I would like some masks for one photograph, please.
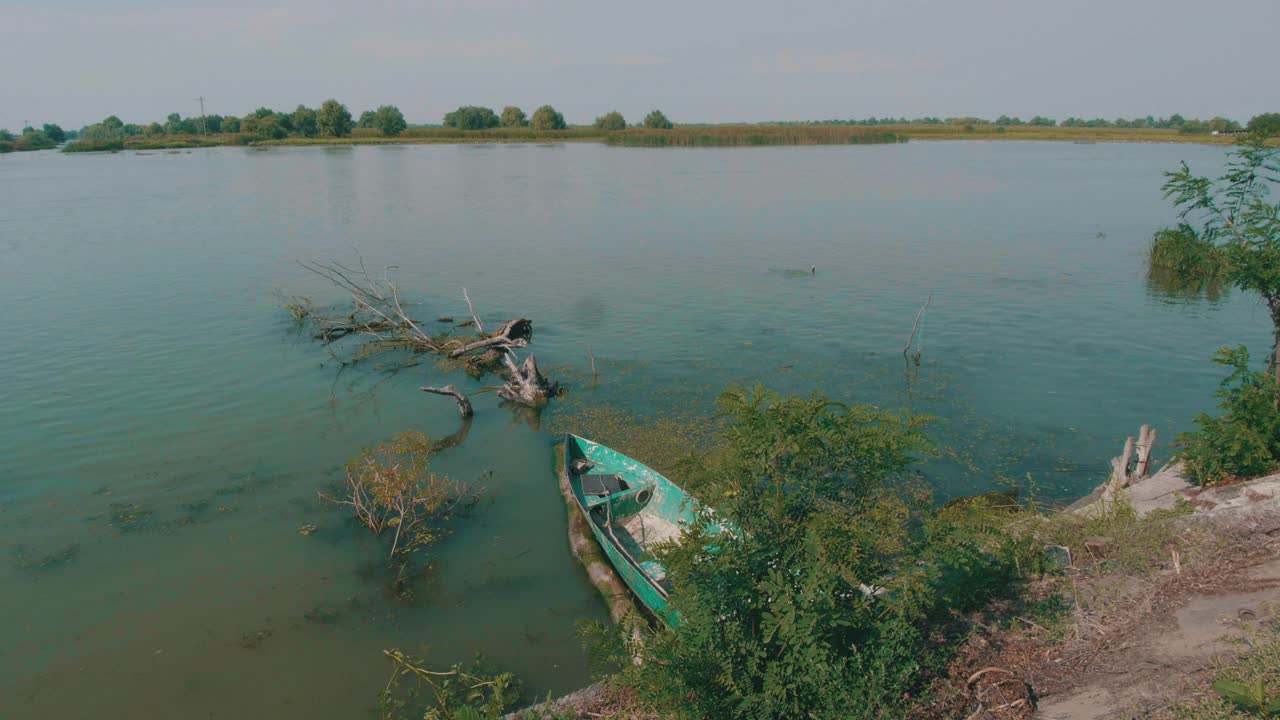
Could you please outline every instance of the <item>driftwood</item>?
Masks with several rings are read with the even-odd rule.
[[[469,398],[452,384],[441,387],[422,386],[420,390],[430,393],[450,396],[454,398],[461,416],[464,418],[469,418],[475,413]]]
[[[509,320],[503,323],[496,332],[488,336],[464,345],[453,350],[449,354],[449,358],[457,358],[474,351],[484,349],[495,349],[508,351],[513,349],[527,347],[532,336],[532,324],[530,320],[521,318]]]
[[[1147,425],[1142,425],[1137,439],[1131,436],[1127,438],[1121,455],[1111,460],[1112,473],[1109,479],[1102,487],[1101,498],[1103,502],[1113,501],[1120,490],[1148,476],[1152,459],[1151,454],[1157,433]],[[1130,468],[1131,459],[1137,451],[1137,462],[1131,472]]]
[[[509,371],[509,379],[497,392],[498,396],[505,400],[535,408],[545,405],[549,399],[560,393],[558,384],[549,382],[538,369],[535,356],[531,354],[518,367],[513,359],[513,355],[509,353],[502,356]]]
[[[532,354],[520,363],[514,352],[529,346],[533,333],[532,320],[517,317],[502,323],[494,333],[487,333],[465,287],[462,292],[472,319],[466,324],[475,327],[480,337],[469,341],[449,337],[447,332],[433,336],[411,317],[400,297],[397,287],[384,273],[380,276],[372,275],[361,260],[355,268],[339,263],[299,262],[301,266],[347,292],[352,298],[352,311],[342,316],[326,316],[315,313],[313,304],[307,298],[286,298],[286,304],[298,322],[311,322],[317,329],[316,338],[322,341],[330,355],[344,365],[389,349],[441,355],[455,360],[464,359],[468,375],[479,378],[494,370],[505,370],[508,377],[496,393],[506,401],[531,408],[539,408],[560,392],[559,386],[548,381],[539,371]],[[365,340],[350,362],[338,358],[329,345],[351,335]],[[462,416],[469,417],[473,412],[470,401],[452,385],[440,388],[422,387],[424,391],[453,396]],[[439,316],[441,322],[452,317]]]

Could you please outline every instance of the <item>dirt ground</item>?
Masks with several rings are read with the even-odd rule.
[[[1280,506],[1267,502],[1240,512],[1191,515],[1178,520],[1210,551],[1187,567],[1176,559],[1171,548],[1169,563],[1154,574],[1139,577],[1122,571],[1072,580],[1075,606],[1060,637],[1028,620],[1016,621],[1009,628],[975,634],[936,691],[937,702],[916,716],[922,718],[1085,720],[1169,717],[1169,706],[1208,693],[1214,670],[1237,652],[1248,627],[1274,622],[1280,606]],[[1080,599],[1088,597],[1090,610],[1081,610]]]

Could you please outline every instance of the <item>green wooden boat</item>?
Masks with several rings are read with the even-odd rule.
[[[659,473],[636,460],[605,446],[567,433],[563,445],[563,460],[570,487],[597,540],[615,569],[642,604],[670,626],[678,619],[666,600],[671,590],[665,569],[652,552],[660,544],[678,541],[683,529],[694,521],[699,505],[696,500]]]

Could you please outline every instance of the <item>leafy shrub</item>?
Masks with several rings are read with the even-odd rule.
[[[503,109],[500,119],[500,123],[502,127],[524,127],[529,125],[529,121],[524,112],[521,108],[514,106],[508,106]]]
[[[1192,227],[1184,223],[1176,227],[1163,229],[1155,233],[1150,250],[1150,268],[1172,271],[1181,276],[1202,279],[1219,279],[1225,276],[1229,268],[1229,259],[1220,246],[1196,233]]]
[[[530,127],[534,130],[544,131],[549,130],[561,130],[567,127],[565,120],[562,114],[549,105],[544,105],[535,110],[530,121]]]
[[[429,457],[435,445],[421,432],[408,431],[394,437],[390,442],[362,451],[361,456],[347,464],[344,491],[336,497],[320,493],[321,498],[334,504],[349,506],[357,520],[378,537],[391,530],[393,536],[389,556],[394,558],[397,552],[407,554],[434,541],[440,533],[432,521],[445,518],[463,503],[474,504],[479,494],[467,486],[429,472]]]
[[[491,108],[475,106],[463,106],[445,115],[443,123],[446,127],[468,130],[477,130],[498,127],[500,123],[500,119]]]
[[[644,127],[652,129],[668,130],[673,128],[672,122],[666,117],[664,113],[659,110],[654,110],[647,115],[643,121]]]
[[[932,672],[945,666],[948,645],[935,637],[952,613],[973,607],[1007,585],[1014,573],[1013,545],[998,533],[968,522],[969,513],[934,513],[926,510],[927,493],[914,492],[905,471],[931,447],[921,430],[926,420],[863,406],[844,406],[819,395],[784,399],[760,388],[722,394],[718,405],[730,423],[721,435],[722,449],[704,458],[689,458],[679,472],[685,486],[712,506],[678,545],[660,552],[675,590],[669,600],[681,619],[675,628],[647,640],[642,651],[646,662],[625,672],[647,700],[694,718],[875,718],[894,713]],[[736,529],[713,534],[709,531],[728,517]]]
[[[594,128],[609,131],[622,130],[626,128],[626,123],[622,114],[616,111],[612,111],[595,119]]]
[[[1219,407],[1224,413],[1216,417],[1201,413],[1195,420],[1198,431],[1180,434],[1177,439],[1182,448],[1181,455],[1191,476],[1202,485],[1212,484],[1234,476],[1257,476],[1274,470],[1280,462],[1280,411],[1277,407],[1278,384],[1274,376],[1249,368],[1249,351],[1243,346],[1219,349],[1214,361],[1233,369],[1216,394],[1221,400]]]

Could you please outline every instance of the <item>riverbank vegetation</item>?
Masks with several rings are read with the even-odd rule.
[[[1161,142],[1234,143],[1245,129],[1239,122],[1218,117],[1205,121],[1174,115],[1168,118],[1100,119],[1032,117],[1028,120],[1003,115],[993,120],[975,117],[880,118],[743,124],[684,124],[678,128],[660,109],[648,113],[639,124],[630,125],[617,110],[606,113],[589,125],[572,125],[552,105],[544,105],[528,115],[518,106],[505,106],[500,114],[490,107],[464,106],[445,114],[441,125],[409,125],[400,109],[390,104],[362,112],[355,121],[345,106],[335,100],[326,100],[317,110],[300,105],[290,113],[261,107],[241,117],[212,114],[185,118],[173,112],[162,123],[128,124],[113,116],[79,130],[78,139],[63,148],[68,152],[204,147],[218,145],[271,145],[490,142],[592,141],[632,147],[699,147],[900,142],[904,139],[1052,140],[1082,142]],[[1250,119],[1249,128],[1271,127],[1273,112]]]
[[[1247,142],[1229,155],[1226,173],[1216,179],[1195,175],[1185,162],[1177,169],[1166,173],[1165,194],[1178,210],[1179,225],[1157,232],[1151,247],[1149,261],[1152,272],[1165,272],[1194,282],[1219,281],[1261,297],[1269,311],[1273,339],[1265,373],[1251,368],[1249,352],[1243,347],[1221,350],[1216,361],[1232,369],[1219,392],[1221,416],[1200,415],[1196,420],[1197,430],[1179,437],[1187,467],[1198,482],[1209,484],[1230,478],[1257,476],[1280,466],[1280,203],[1268,201],[1280,182],[1280,152],[1268,145],[1270,122],[1265,118],[1254,125],[1262,130],[1251,135]]]
[[[715,147],[785,145],[875,144],[905,142],[908,136],[879,129],[826,126],[694,125],[683,125],[675,129],[659,130],[647,127],[631,128],[604,136],[605,144],[628,147]]]
[[[66,135],[62,128],[55,124],[45,124],[42,128],[38,129],[29,126],[24,128],[21,134],[17,136],[6,130],[0,129],[0,153],[32,151],[50,149],[55,147],[66,140]]]

